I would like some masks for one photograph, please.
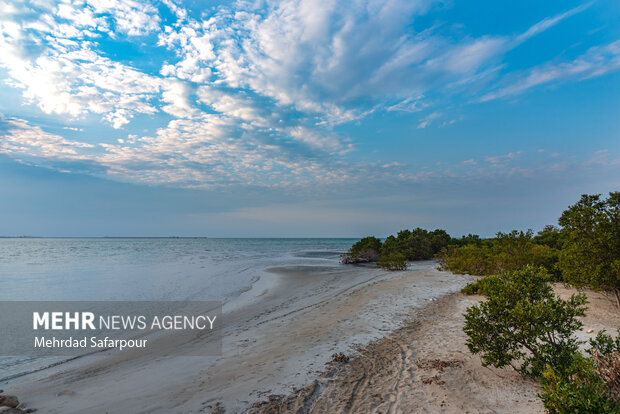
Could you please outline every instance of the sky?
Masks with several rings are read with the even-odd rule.
[[[0,0],[0,235],[67,236],[343,237],[386,236],[404,228],[444,228],[454,236],[473,233],[491,237],[495,232],[555,225],[561,212],[582,195],[620,191],[620,11],[618,0],[501,2],[482,0],[284,0],[280,1],[144,0]]]

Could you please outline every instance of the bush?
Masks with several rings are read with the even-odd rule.
[[[403,254],[396,252],[392,252],[387,254],[382,254],[378,262],[379,266],[385,269],[393,271],[398,270],[406,270],[407,266],[405,257]]]
[[[544,245],[552,248],[557,249],[561,248],[561,233],[560,229],[552,225],[547,225],[540,231],[537,234],[533,239],[534,242],[540,245]]]
[[[472,353],[481,355],[483,365],[499,367],[511,366],[524,374],[538,377],[545,371],[547,364],[556,371],[561,371],[571,364],[579,343],[571,335],[582,326],[578,316],[584,316],[587,302],[584,294],[574,295],[567,301],[555,296],[548,282],[549,276],[543,267],[525,266],[522,270],[504,273],[498,277],[497,282],[493,282],[488,292],[487,300],[476,306],[471,307],[466,310],[464,332],[468,335],[467,346]]]
[[[475,282],[467,284],[461,291],[463,294],[470,295],[475,295],[475,294],[488,296],[492,289],[496,288],[500,282],[500,278],[493,276],[489,276],[481,279]]]
[[[442,269],[446,269],[458,274],[467,274],[483,276],[494,274],[496,266],[493,263],[492,257],[493,253],[488,245],[480,245],[471,244],[461,247],[449,246],[441,251],[437,256]]]
[[[357,242],[350,248],[349,252],[353,255],[357,255],[366,250],[372,250],[379,253],[382,244],[380,239],[373,236],[363,238]]]
[[[559,261],[559,265],[564,281],[569,284],[578,287],[586,286],[595,289],[600,289],[614,291],[620,307],[620,192],[612,192],[607,199],[602,200],[600,195],[583,195],[577,203],[565,210],[559,220],[559,224],[563,226],[562,233],[563,241]]]
[[[616,403],[620,412],[620,328],[619,328],[615,339],[603,331],[599,332],[595,339],[590,339],[590,344],[591,348],[586,351],[590,354],[596,365],[596,373],[604,382],[606,392],[605,396]]]
[[[558,263],[560,251],[557,249],[546,245],[532,244],[529,253],[531,257],[529,263],[535,266],[542,266],[549,272],[552,277],[553,281],[561,282],[561,274],[558,268]]]
[[[449,245],[452,245],[460,247],[471,244],[476,244],[474,245],[480,246],[482,243],[483,239],[481,239],[479,235],[471,234],[471,233],[466,236],[462,236],[460,239],[454,238],[453,238],[449,241]]]
[[[577,318],[585,314],[585,294],[573,295],[567,302],[555,296],[547,281],[549,276],[542,267],[527,266],[520,271],[504,273],[498,277],[485,277],[463,288],[464,293],[482,293],[488,296],[487,301],[468,309],[465,315],[466,322],[464,330],[468,336],[467,345],[471,352],[480,354],[484,364],[499,367],[510,365],[525,375],[540,377],[543,391],[539,396],[549,413],[620,413],[620,327],[616,339],[602,331],[590,341],[589,358],[582,356],[578,351],[579,342],[571,335],[583,325]]]
[[[406,260],[419,260],[430,259],[443,248],[447,246],[451,239],[449,235],[446,231],[439,229],[432,231],[428,231],[421,228],[416,228],[412,230],[401,230],[394,239],[394,248],[400,253],[404,255]]]
[[[590,347],[587,351],[591,356],[595,349],[599,354],[605,355],[609,355],[615,352],[620,352],[620,328],[618,328],[618,334],[615,339],[611,336],[607,334],[605,330],[600,331],[595,338],[589,340]]]
[[[554,369],[548,366],[542,377],[542,385],[544,392],[539,395],[545,407],[550,414],[579,413],[620,413],[620,407],[618,402],[607,398],[605,383],[597,374],[595,365],[592,359],[584,357],[577,353],[573,355],[573,360],[566,372],[559,375]]]
[[[467,274],[483,276],[499,274],[503,272],[518,270],[525,265],[544,266],[549,273],[553,275],[555,280],[560,279],[557,267],[559,251],[546,243],[554,244],[549,239],[554,236],[547,236],[550,230],[539,232],[546,236],[534,238],[531,230],[525,232],[515,230],[509,233],[503,233],[499,232],[495,238],[487,239],[474,243],[458,243],[443,249],[437,255],[441,268],[446,269],[458,274]],[[541,244],[536,243],[535,240],[539,240]]]
[[[392,270],[402,270],[406,269],[406,260],[421,260],[434,258],[436,254],[448,245],[452,239],[445,230],[437,229],[433,231],[429,231],[420,228],[416,228],[412,230],[403,230],[399,232],[396,237],[392,235],[387,238],[383,244],[377,237],[366,237],[353,245],[347,254],[342,255],[341,259],[343,263],[379,262],[379,266]]]
[[[369,236],[364,238],[357,242],[350,248],[348,253],[341,256],[342,262],[346,264],[357,263],[374,262],[378,260],[382,245],[381,240],[373,236]]]

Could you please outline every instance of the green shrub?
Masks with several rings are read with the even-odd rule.
[[[483,276],[494,275],[508,271],[516,271],[525,265],[544,266],[549,273],[553,275],[555,280],[559,280],[559,273],[557,267],[559,253],[557,249],[546,244],[535,243],[532,230],[525,232],[515,230],[509,233],[503,233],[499,232],[495,238],[482,240],[475,243],[459,243],[442,249],[437,255],[441,268],[446,269],[458,274],[467,274]],[[552,243],[545,239],[539,238],[543,243]]]
[[[583,195],[577,203],[564,211],[559,220],[559,224],[563,226],[562,233],[563,241],[558,264],[564,281],[569,284],[578,287],[586,286],[596,290],[600,289],[614,291],[620,307],[620,192],[610,192],[608,199],[601,199],[601,195]]]
[[[466,286],[461,289],[461,293],[468,295],[474,295],[478,294],[479,285],[478,282],[471,282],[473,283],[468,283]]]
[[[381,240],[373,236],[363,238],[357,242],[350,248],[349,253],[353,255],[357,255],[361,252],[365,250],[371,250],[375,251],[379,253],[382,244]]]
[[[543,393],[539,395],[545,407],[550,414],[587,413],[620,413],[620,404],[609,399],[605,396],[606,390],[604,381],[597,375],[594,362],[589,358],[585,358],[576,352],[568,369],[563,373],[559,373],[548,365],[542,377],[541,382]]]
[[[443,249],[437,256],[441,268],[448,270],[458,274],[467,274],[483,276],[494,274],[496,266],[493,263],[493,253],[487,243],[483,245],[468,244],[462,247],[450,246]]]
[[[405,257],[403,254],[396,252],[390,252],[392,253],[382,254],[377,264],[382,268],[393,271],[398,270],[405,270],[407,266]]]
[[[561,233],[560,229],[552,225],[547,225],[540,231],[537,234],[533,239],[536,244],[543,245],[556,249],[561,248]]]
[[[549,276],[543,267],[525,266],[522,270],[504,273],[499,276],[497,281],[490,284],[487,300],[466,310],[464,331],[467,335],[467,346],[472,353],[480,355],[485,366],[491,365],[498,367],[512,366],[523,374],[539,377],[545,370],[547,365],[557,371],[561,371],[569,365],[577,351],[579,342],[571,335],[583,326],[577,317],[584,316],[587,302],[585,294],[577,294],[566,300],[556,297],[548,283]]]
[[[487,276],[475,282],[469,283],[460,291],[467,295],[476,295],[474,294],[483,295],[489,295],[492,289],[496,287],[501,280],[497,277],[493,276]]]
[[[404,255],[406,260],[419,260],[430,259],[443,248],[447,246],[451,239],[449,235],[445,230],[437,229],[433,231],[429,231],[421,228],[416,228],[412,230],[407,229],[399,231],[396,237],[393,237],[393,248],[400,253]]]
[[[342,263],[378,262],[379,266],[392,270],[406,270],[406,260],[418,260],[431,259],[451,242],[451,236],[444,230],[438,229],[431,231],[420,228],[410,230],[406,229],[398,232],[397,236],[390,235],[383,243],[376,237],[366,237],[354,244],[350,249],[348,253],[341,256]]]
[[[357,242],[350,248],[348,253],[341,256],[342,262],[346,264],[356,263],[373,262],[378,260],[380,253],[382,244],[381,240],[373,236],[369,236],[364,238]]]
[[[612,354],[614,352],[620,352],[620,328],[618,328],[618,334],[615,339],[611,336],[607,334],[605,330],[600,331],[595,338],[589,340],[590,347],[587,351],[591,356],[593,350],[597,350],[599,354],[606,355]]]
[[[465,245],[474,244],[480,246],[482,243],[483,239],[481,239],[479,235],[471,234],[471,233],[466,236],[462,236],[460,239],[454,238],[450,239],[449,244],[452,245],[460,247]]]

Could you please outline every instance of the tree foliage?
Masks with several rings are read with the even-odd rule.
[[[553,414],[576,413],[620,413],[620,401],[618,397],[618,391],[620,376],[620,370],[618,370],[618,358],[620,358],[620,328],[615,339],[604,331],[599,332],[595,339],[590,339],[590,348],[585,351],[590,357],[585,357],[578,353],[573,354],[572,364],[560,374],[550,367],[545,371],[541,380],[543,392],[540,396],[548,412]]]
[[[515,230],[509,233],[498,233],[495,238],[481,239],[471,236],[455,239],[437,255],[442,268],[458,273],[486,276],[519,269],[526,264],[545,267],[555,280],[577,287],[588,287],[593,289],[614,291],[620,307],[620,192],[611,192],[606,200],[599,195],[583,195],[579,201],[564,211],[558,221],[561,227],[547,226],[535,236],[531,230],[524,232]]]
[[[559,258],[559,268],[562,273],[563,280],[567,283],[577,287],[585,286],[595,289],[614,290],[620,303],[618,292],[620,288],[620,192],[612,192],[607,199],[602,199],[600,195],[583,195],[579,201],[565,210],[559,220],[559,224],[563,227],[562,231],[563,243]]]
[[[467,236],[462,236],[462,237],[458,239],[454,238],[451,239],[449,244],[455,246],[460,247],[473,244],[474,245],[478,246],[482,245],[483,241],[483,239],[478,235],[469,233]]]
[[[509,233],[498,232],[496,237],[466,244],[448,246],[437,255],[442,268],[450,270],[456,273],[486,276],[487,275],[495,275],[508,271],[515,271],[526,265],[542,266],[546,268],[548,272],[557,277],[557,270],[558,250],[545,243],[537,243],[538,238],[542,232],[535,239],[531,230],[525,232],[515,230]]]
[[[438,229],[431,231],[420,228],[416,228],[412,230],[403,230],[398,232],[396,236],[390,235],[382,244],[380,240],[374,237],[367,237],[354,244],[349,251],[342,259],[343,263],[377,262],[379,266],[391,270],[402,270],[406,269],[406,261],[430,259],[434,258],[436,254],[450,243],[451,239],[450,235],[444,230]]]
[[[447,246],[451,239],[450,235],[445,230],[437,229],[431,232],[421,228],[416,228],[412,230],[402,230],[395,236],[389,236],[384,242],[381,248],[381,253],[378,261],[378,265],[389,270],[402,270],[406,269],[406,261],[431,259],[442,249]]]
[[[385,269],[394,271],[397,270],[405,270],[407,267],[407,263],[403,254],[398,252],[391,252],[388,254],[382,254],[379,259],[378,264],[381,267]]]
[[[496,288],[496,284],[501,283],[501,280],[496,276],[487,276],[475,282],[467,284],[461,291],[461,293],[469,295],[477,294],[480,295],[488,295],[492,290]]]
[[[577,317],[585,315],[586,296],[582,294],[573,295],[568,301],[555,296],[548,282],[549,276],[544,268],[527,265],[521,270],[501,274],[497,283],[490,284],[487,301],[468,309],[465,314],[466,321],[464,330],[468,337],[467,346],[472,353],[481,355],[484,365],[492,365],[496,367],[512,366],[524,374],[540,377],[548,365],[556,371],[561,371],[571,363],[573,354],[577,351],[578,343],[571,335],[583,325]]]
[[[347,254],[343,255],[342,259],[343,263],[354,263],[373,262],[378,260],[382,244],[381,240],[373,236],[363,238],[352,246]]]
[[[369,236],[362,239],[353,245],[350,250],[351,253],[356,255],[365,250],[372,250],[378,252],[380,251],[382,243],[381,240],[373,236]]]
[[[554,249],[560,249],[562,241],[561,238],[561,230],[557,227],[552,225],[548,225],[543,228],[543,230],[539,231],[532,241],[537,244],[547,246]]]
[[[478,289],[484,289],[488,298],[485,302],[466,310],[464,330],[468,337],[467,345],[472,353],[480,354],[484,364],[499,367],[512,366],[523,374],[539,378],[544,390],[539,396],[548,412],[556,414],[581,413],[620,413],[620,404],[618,386],[620,379],[620,328],[616,339],[602,331],[590,342],[589,357],[582,356],[578,349],[581,342],[576,340],[572,334],[583,326],[578,318],[585,315],[586,295],[576,294],[567,301],[555,296],[548,282],[548,275],[543,267],[527,266],[520,271],[503,273],[498,277],[486,277],[478,281]]]
[[[607,398],[605,382],[596,372],[594,361],[590,358],[585,358],[576,352],[565,374],[560,374],[549,365],[541,378],[543,392],[539,395],[549,414],[589,413],[594,414],[620,413],[620,405],[618,401]]]
[[[384,252],[387,253],[396,251],[404,255],[407,260],[419,260],[430,259],[445,246],[447,246],[451,239],[449,235],[445,230],[437,229],[433,231],[428,231],[421,228],[416,228],[412,230],[401,230],[396,237],[391,236],[386,239],[386,242],[390,241],[389,249]]]
[[[603,355],[607,355],[616,352],[620,352],[620,326],[615,339],[604,330],[600,331],[595,338],[589,340],[590,347],[587,351],[591,356],[594,350]]]

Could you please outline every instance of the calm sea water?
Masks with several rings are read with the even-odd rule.
[[[0,239],[0,300],[226,300],[245,290],[260,277],[265,268],[290,264],[308,264],[327,261],[337,265],[339,253],[347,250],[356,239],[222,239],[200,238],[119,238],[51,239],[22,238],[18,239]]]
[[[251,288],[270,267],[292,265],[338,265],[338,254],[347,250],[357,239],[222,239],[200,238],[107,238],[69,239],[3,238],[0,242],[0,300],[216,300],[228,302]],[[0,379],[35,370],[56,360],[41,361],[37,359],[0,357]]]

